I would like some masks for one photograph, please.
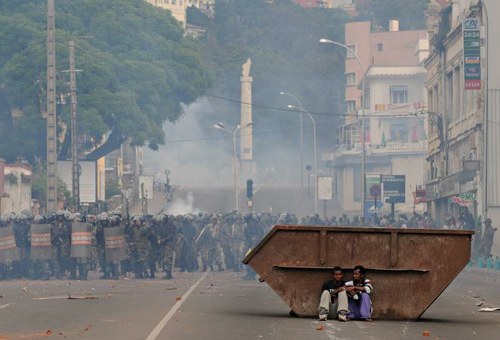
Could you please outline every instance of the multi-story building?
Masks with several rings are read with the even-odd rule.
[[[345,123],[340,127],[340,135],[339,147],[327,157],[331,162],[335,178],[334,192],[341,203],[343,211],[360,214],[362,210],[362,152],[360,118],[365,113],[365,173],[379,175],[406,175],[405,204],[396,204],[396,211],[407,212],[422,210],[422,206],[414,206],[413,192],[423,183],[423,177],[426,147],[425,116],[415,114],[426,105],[425,81],[427,72],[421,63],[428,53],[428,45],[427,32],[419,30],[399,31],[399,22],[395,20],[391,22],[389,32],[371,32],[371,22],[353,22],[345,25],[345,43],[355,54],[347,52],[345,66],[346,88],[345,87],[346,113]],[[380,212],[380,204],[382,197],[375,198],[370,195],[370,188],[366,187],[364,216],[368,217],[372,211]],[[361,109],[363,77],[365,90],[365,109]],[[378,204],[374,202],[378,198]]]
[[[455,0],[442,10],[439,24],[431,34],[431,53],[425,64],[428,74],[427,87],[429,107],[429,145],[426,178],[426,193],[428,201],[428,209],[441,221],[448,215],[458,215],[466,208],[476,216],[489,216],[496,224],[500,219],[500,187],[499,172],[500,158],[497,149],[500,145],[500,64],[492,62],[500,59],[500,46],[490,42],[500,30],[500,2],[492,0]]]

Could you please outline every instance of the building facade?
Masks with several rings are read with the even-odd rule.
[[[293,0],[291,1],[305,8],[331,8],[329,9],[338,8],[344,8],[348,9],[353,8],[355,7],[354,0]]]
[[[500,221],[500,184],[498,176],[500,161],[497,150],[500,144],[500,64],[492,62],[500,57],[499,44],[489,43],[500,30],[500,24],[497,19],[500,15],[500,2],[483,0],[456,0],[442,10],[439,23],[431,34],[431,53],[425,64],[428,74],[426,85],[429,101],[429,111],[433,113],[429,120],[429,141],[428,160],[426,172],[426,192],[429,210],[441,221],[448,216],[457,216],[466,208],[476,216],[489,217],[494,221]]]
[[[399,22],[393,21],[388,32],[371,32],[371,22],[355,22],[347,24],[345,28],[345,43],[356,55],[348,51],[346,55],[345,68],[346,86],[345,90],[346,112],[345,122],[340,128],[339,147],[328,156],[331,162],[335,180],[334,192],[338,197],[344,211],[360,215],[364,210],[364,216],[368,217],[375,212],[380,213],[389,212],[392,207],[380,204],[384,201],[383,193],[373,196],[368,179],[365,191],[365,207],[362,207],[362,153],[360,116],[365,115],[364,129],[365,143],[365,174],[373,179],[378,175],[405,175],[405,203],[395,205],[396,211],[403,213],[423,210],[423,205],[415,205],[413,194],[423,183],[426,144],[425,115],[418,114],[426,104],[425,82],[426,78],[426,70],[421,64],[428,52],[427,31],[399,31]],[[365,93],[365,107],[363,111],[362,104],[363,77]]]
[[[157,7],[165,9],[170,11],[175,19],[181,24],[184,29],[186,29],[187,21],[187,7],[196,7],[203,13],[209,17],[213,18],[215,15],[215,0],[147,0],[145,1]]]
[[[18,214],[25,210],[31,211],[32,202],[31,187],[32,171],[31,167],[25,164],[4,164],[4,192],[0,200],[1,204],[1,214],[12,212]]]
[[[186,13],[188,0],[147,0],[145,1],[157,7],[165,9],[170,11],[172,15],[181,25],[185,29],[186,25],[187,17]]]

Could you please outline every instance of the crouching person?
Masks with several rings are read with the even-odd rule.
[[[346,292],[345,283],[343,280],[344,273],[340,267],[334,267],[332,273],[333,279],[325,282],[322,289],[322,292],[318,309],[320,321],[325,321],[329,318],[333,319],[338,317],[339,321],[347,321],[348,307],[348,300]]]
[[[372,307],[371,298],[370,296],[373,291],[373,287],[371,284],[370,280],[365,278],[365,270],[363,266],[355,266],[353,273],[353,280],[345,283],[348,299],[348,306],[349,310],[348,319],[359,319],[369,321],[371,321]]]

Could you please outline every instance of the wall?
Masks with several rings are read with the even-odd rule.
[[[0,159],[0,196],[3,194],[5,189],[4,184],[4,173],[5,161],[2,159]]]
[[[23,210],[31,210],[31,181],[32,171],[29,166],[22,164],[6,164],[4,171],[6,177],[5,186],[5,191],[10,197],[10,206],[4,207],[10,212],[19,213]]]

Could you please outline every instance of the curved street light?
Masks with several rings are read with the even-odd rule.
[[[366,184],[366,163],[365,156],[366,158],[365,141],[365,125],[364,121],[365,115],[365,81],[364,68],[362,63],[359,57],[354,50],[344,44],[328,39],[323,38],[318,41],[323,44],[331,44],[339,46],[345,49],[354,56],[361,70],[362,78],[362,87],[361,106],[362,110],[361,121],[361,143],[362,151],[361,160],[362,188],[362,200],[361,213],[363,220],[365,217],[365,206]]]
[[[314,168],[315,186],[314,184],[315,192],[315,200],[314,198],[315,206],[315,212],[317,215],[318,211],[318,172],[317,151],[317,145],[316,126],[315,121],[310,112],[303,108],[302,106],[298,107],[294,105],[288,105],[287,107],[290,109],[298,109],[302,111],[300,112],[305,112],[311,120],[313,128],[314,151]]]
[[[238,213],[239,209],[238,191],[237,180],[238,175],[237,171],[237,163],[236,140],[237,131],[250,126],[253,125],[253,122],[249,122],[243,125],[244,126],[239,125],[239,124],[235,126],[233,130],[228,129],[221,121],[217,123],[212,126],[217,129],[225,131],[232,134],[233,144],[233,183],[235,195],[235,208]]]
[[[303,177],[304,173],[304,162],[303,141],[303,114],[304,110],[302,105],[300,101],[295,95],[285,92],[281,91],[280,94],[281,95],[287,96],[295,100],[299,106],[300,110],[300,171],[301,185],[301,189],[303,189],[304,185],[304,181]]]

